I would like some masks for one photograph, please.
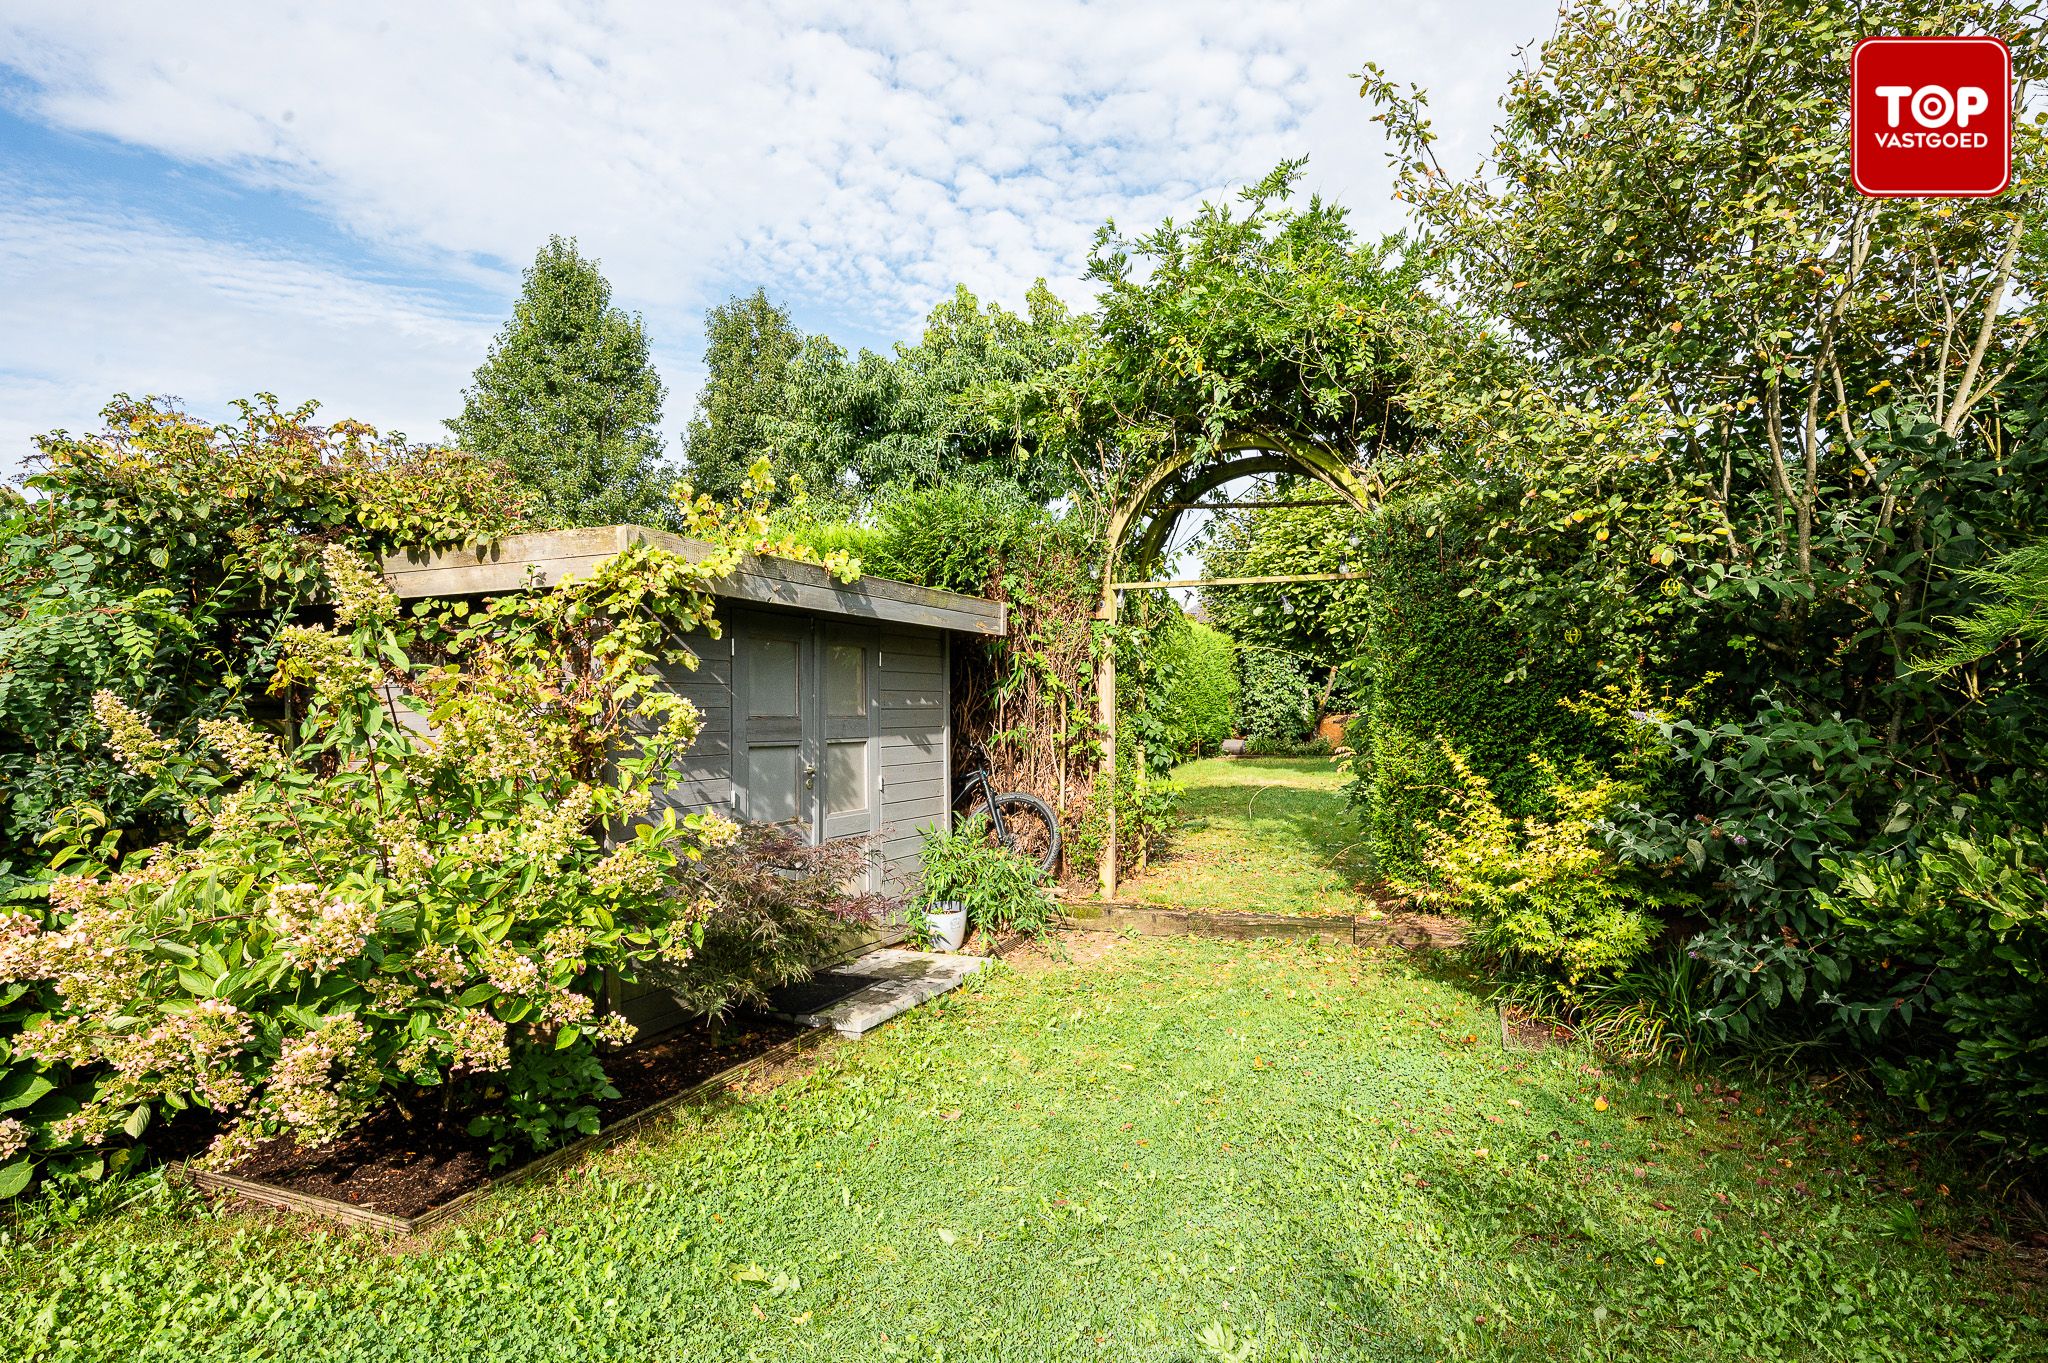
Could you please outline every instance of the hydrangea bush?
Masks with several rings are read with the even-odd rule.
[[[334,545],[322,554],[335,625],[286,628],[272,690],[292,703],[290,733],[274,734],[234,717],[207,721],[189,746],[162,738],[144,713],[103,691],[93,709],[119,762],[180,810],[191,839],[132,849],[95,809],[73,805],[57,823],[50,914],[0,921],[0,981],[39,981],[56,1006],[29,1019],[13,1042],[16,1055],[98,1078],[86,1100],[53,1121],[0,1128],[9,1155],[139,1135],[160,1111],[208,1107],[223,1119],[210,1159],[231,1160],[265,1137],[327,1143],[386,1100],[451,1110],[484,1096],[495,1078],[553,1056],[551,1097],[575,1115],[562,1123],[528,1113],[509,1128],[542,1145],[591,1120],[588,1099],[605,1084],[595,1046],[631,1039],[631,1024],[602,1005],[606,985],[658,962],[670,974],[687,965],[713,906],[697,864],[738,832],[716,816],[653,809],[655,781],[696,736],[699,718],[688,702],[654,684],[656,663],[696,665],[683,635],[718,629],[709,588],[746,553],[769,547],[762,508],[773,481],[761,466],[739,508],[679,495],[685,525],[715,549],[698,563],[642,545],[619,553],[582,579],[502,598],[479,610],[435,604],[405,615],[368,558]]]

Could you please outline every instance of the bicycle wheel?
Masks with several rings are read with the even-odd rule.
[[[1057,866],[1061,847],[1061,839],[1057,817],[1046,803],[1034,796],[1024,792],[1008,792],[992,796],[1007,834],[1003,841],[1006,849],[1035,863],[1042,872],[1051,874]]]

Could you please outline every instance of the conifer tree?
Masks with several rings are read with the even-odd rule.
[[[458,444],[502,461],[541,498],[541,517],[548,525],[569,526],[660,520],[674,476],[662,459],[663,443],[658,427],[665,390],[649,359],[649,343],[640,318],[611,305],[611,289],[595,262],[580,256],[573,238],[552,237],[525,274],[521,296],[464,396],[463,412],[446,423]]]
[[[785,414],[791,365],[805,341],[786,310],[771,302],[763,289],[750,295],[734,297],[707,312],[705,324],[707,377],[686,435],[687,474],[696,490],[724,499],[737,492],[752,462],[771,452],[775,423]]]

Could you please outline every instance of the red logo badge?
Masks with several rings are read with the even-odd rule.
[[[1857,190],[1874,197],[1990,197],[2005,191],[2010,179],[2011,117],[2011,58],[2006,44],[1997,38],[1914,38],[1874,37],[1859,41],[1852,54],[1851,93],[1852,172]]]

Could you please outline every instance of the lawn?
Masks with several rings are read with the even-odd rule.
[[[1175,769],[1174,780],[1183,786],[1185,827],[1165,857],[1123,887],[1129,899],[1178,907],[1308,915],[1350,915],[1372,907],[1353,890],[1367,874],[1360,832],[1349,814],[1341,776],[1333,759],[1216,758],[1194,761]]]
[[[409,1245],[164,1194],[64,1233],[0,1249],[0,1332],[20,1358],[563,1359],[1834,1359],[1975,1360],[2042,1356],[2041,1291],[2013,1284],[2014,1254],[1959,1173],[1913,1159],[1807,1086],[1616,1072],[1576,1049],[1502,1050],[1494,1012],[1475,990],[1406,961],[1317,945],[1094,938],[1065,960],[1039,955],[824,1057],[781,1087],[639,1136],[549,1183],[501,1192],[463,1223]]]

